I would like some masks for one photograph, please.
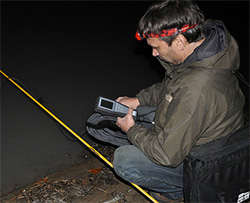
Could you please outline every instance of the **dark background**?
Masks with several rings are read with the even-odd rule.
[[[19,80],[40,102],[62,121],[79,135],[84,131],[87,118],[93,113],[93,108],[96,98],[100,95],[113,99],[124,95],[133,96],[141,89],[161,80],[165,71],[151,55],[151,49],[143,42],[136,41],[134,37],[138,21],[152,2],[148,1],[48,1],[1,1],[1,69],[9,76]],[[23,186],[65,167],[82,163],[88,158],[94,155],[79,141],[73,141],[74,137],[66,133],[62,133],[53,119],[13,85],[7,81],[1,75],[1,195]],[[241,62],[240,72],[249,80],[249,1],[197,1],[197,3],[204,12],[206,18],[218,19],[223,21],[231,33],[237,40],[240,46]],[[248,99],[248,89],[242,84],[243,91]],[[88,142],[94,142],[85,134],[83,138]]]

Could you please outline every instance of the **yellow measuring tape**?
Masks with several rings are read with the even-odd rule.
[[[1,74],[5,77],[19,89],[31,99],[46,112],[60,124],[72,134],[86,146],[94,153],[98,156],[104,161],[111,167],[113,168],[113,164],[110,162],[102,155],[90,145],[79,136],[72,130],[59,119],[46,108],[33,97],[26,91],[21,87],[7,75],[1,70],[0,69]],[[133,183],[130,183],[153,202],[157,203],[158,202],[145,191],[140,187],[137,185]]]

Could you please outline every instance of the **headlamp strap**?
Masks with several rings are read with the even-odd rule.
[[[177,28],[172,28],[161,31],[161,33],[159,34],[149,33],[151,34],[144,33],[140,34],[138,31],[138,29],[135,35],[136,39],[140,41],[144,39],[145,38],[154,38],[165,37],[174,35],[183,33],[197,26],[197,24],[193,25],[185,24],[184,26],[179,29]]]

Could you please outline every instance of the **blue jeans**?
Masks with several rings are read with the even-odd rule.
[[[133,145],[120,146],[122,147],[117,148],[114,154],[114,161],[113,163],[114,169],[118,176],[129,182],[136,184],[142,187],[162,194],[167,197],[171,199],[177,199],[183,197],[183,164],[182,164],[175,168],[171,168],[155,164],[144,155],[138,148]]]

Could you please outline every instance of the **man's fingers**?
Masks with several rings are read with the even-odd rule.
[[[129,98],[126,96],[123,96],[119,97],[114,101],[119,102],[120,102],[124,99]]]
[[[119,123],[122,118],[118,117],[117,118],[116,124],[119,128],[120,127]]]
[[[132,116],[133,110],[133,108],[129,108],[128,113],[127,114]]]
[[[121,97],[119,97],[114,101],[118,102],[123,98]]]
[[[117,120],[116,125],[121,128],[121,130],[125,132],[126,134],[127,132],[130,128],[131,127],[135,125],[134,119],[133,119],[132,115],[133,109],[131,108],[130,107],[126,116],[122,118],[121,117],[117,117]]]

